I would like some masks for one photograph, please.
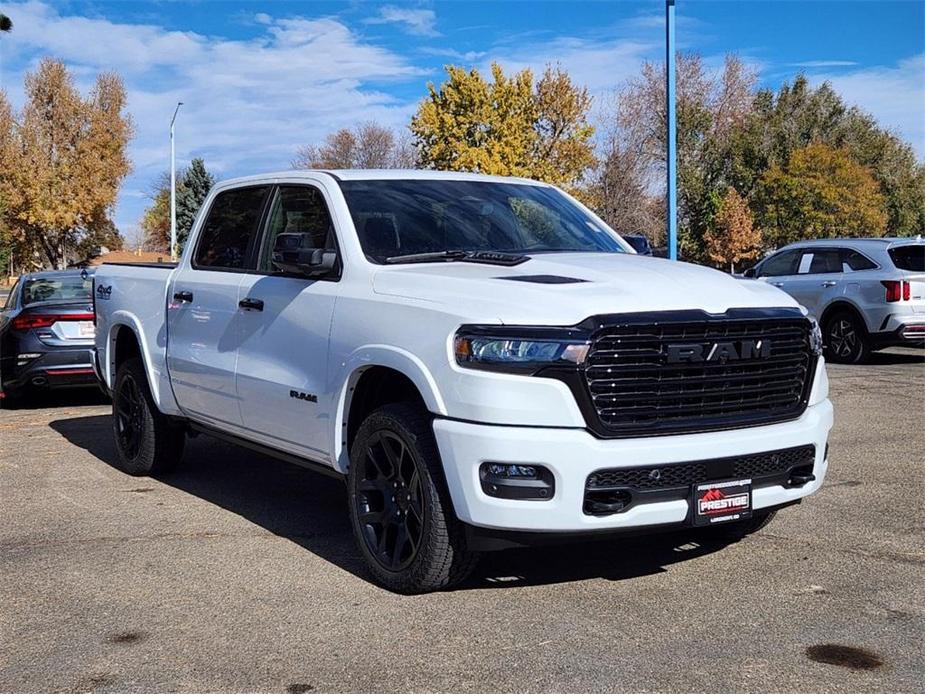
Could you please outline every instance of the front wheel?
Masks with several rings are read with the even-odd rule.
[[[847,311],[840,311],[834,315],[826,322],[824,340],[827,360],[837,363],[861,363],[866,360],[870,352],[869,340],[864,327],[858,317]]]
[[[185,433],[158,410],[153,400],[141,358],[134,357],[126,360],[118,368],[112,395],[113,415],[112,419],[115,442],[119,460],[119,467],[125,472],[133,476],[152,475],[168,472],[177,465],[182,455],[185,441]]]
[[[360,426],[350,451],[350,466],[347,479],[351,523],[357,544],[375,580],[388,589],[405,594],[423,593],[453,586],[466,578],[474,567],[478,556],[466,549],[462,524],[456,518],[445,482],[429,416],[422,409],[400,402],[377,409]]]

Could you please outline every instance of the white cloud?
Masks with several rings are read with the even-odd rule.
[[[845,67],[855,66],[859,64],[854,61],[840,60],[813,60],[808,61],[789,63],[788,65],[792,67],[814,68]]]
[[[42,2],[4,5],[4,12],[16,18],[16,31],[3,38],[2,86],[8,90],[14,105],[22,102],[22,76],[47,54],[66,61],[79,87],[86,90],[100,71],[113,70],[123,75],[128,93],[128,107],[137,129],[129,150],[135,169],[125,186],[117,211],[117,224],[129,228],[138,220],[146,202],[133,191],[146,190],[169,163],[168,123],[176,103],[184,101],[177,123],[178,164],[203,155],[209,168],[224,176],[287,168],[298,146],[317,141],[333,129],[372,119],[394,127],[405,124],[415,106],[387,94],[384,86],[399,81],[420,80],[423,72],[395,53],[364,41],[335,18],[258,18],[256,38],[235,40],[189,32],[169,31],[154,25],[121,23],[68,15]]]
[[[815,73],[808,77],[816,85],[828,80],[847,103],[856,105],[873,115],[881,126],[891,129],[913,145],[919,159],[925,161],[925,53],[899,61],[894,67],[882,66],[837,73]]]
[[[392,5],[381,7],[378,16],[365,20],[367,24],[398,24],[404,27],[409,33],[424,36],[440,36],[435,28],[436,16],[434,10],[396,7]]]

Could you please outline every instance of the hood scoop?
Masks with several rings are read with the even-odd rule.
[[[524,275],[497,277],[495,279],[526,282],[541,284],[570,284],[587,282],[587,280],[570,277],[545,274],[547,275]]]

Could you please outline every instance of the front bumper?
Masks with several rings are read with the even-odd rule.
[[[662,525],[674,527],[688,520],[689,503],[685,499],[638,504],[621,513],[604,516],[585,515],[583,508],[587,475],[599,469],[667,464],[729,457],[815,444],[814,480],[800,487],[770,486],[753,489],[753,508],[758,509],[790,504],[818,490],[827,472],[826,443],[833,421],[832,405],[827,398],[807,408],[800,419],[761,427],[663,437],[610,440],[597,439],[585,430],[485,425],[446,419],[436,419],[434,429],[456,514],[464,522],[482,528],[530,532],[593,533],[609,530],[650,528]],[[521,500],[490,497],[482,489],[478,471],[483,462],[541,465],[549,469],[555,479],[555,494],[549,500]]]

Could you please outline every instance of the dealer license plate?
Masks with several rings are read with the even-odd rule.
[[[752,490],[751,479],[734,479],[693,485],[693,522],[695,526],[713,525],[747,519],[752,515]]]

